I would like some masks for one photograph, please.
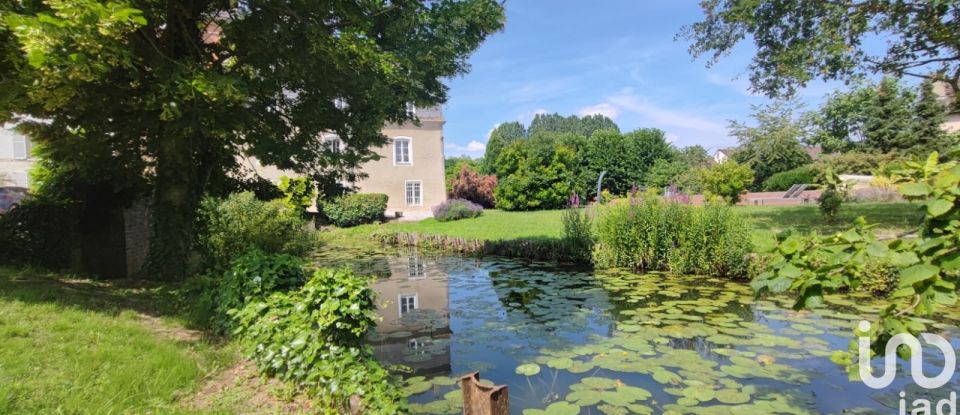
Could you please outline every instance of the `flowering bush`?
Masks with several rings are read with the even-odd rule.
[[[432,208],[433,214],[436,219],[440,222],[457,220],[461,219],[479,217],[482,213],[483,207],[470,201],[462,199],[450,199]]]
[[[497,185],[497,177],[493,175],[481,175],[472,169],[469,165],[463,164],[458,175],[452,179],[448,196],[452,199],[461,199],[468,200],[487,208],[492,208],[494,205],[494,190]]]

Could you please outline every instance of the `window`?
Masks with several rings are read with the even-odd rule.
[[[414,104],[412,103],[407,103],[406,106],[406,111],[409,117],[410,116],[415,116],[416,114],[416,108]]]
[[[412,158],[411,139],[406,137],[399,137],[394,139],[394,165],[412,165]]]
[[[405,192],[406,198],[406,202],[408,206],[422,206],[422,181],[406,181],[405,185],[406,187]]]
[[[27,144],[26,137],[18,134],[13,136],[13,155],[14,159],[28,159]]]
[[[425,266],[423,260],[418,256],[413,256],[409,258],[408,269],[408,277],[411,279],[421,279],[425,277]]]
[[[425,346],[423,342],[419,341],[419,339],[413,338],[415,339],[410,339],[408,342],[408,348],[414,350],[419,350],[423,348]]]
[[[406,294],[408,295],[401,294],[399,297],[400,316],[402,317],[409,312],[417,309],[418,307],[417,294]]]
[[[333,138],[324,138],[324,144],[327,149],[334,153],[341,153],[341,143],[339,138]]]

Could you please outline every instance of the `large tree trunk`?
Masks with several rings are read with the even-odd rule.
[[[173,122],[164,126],[165,121],[160,121],[156,143],[156,162],[151,209],[151,233],[149,251],[143,270],[144,276],[154,279],[171,280],[182,279],[187,275],[194,238],[195,219],[205,182],[196,156],[204,142],[192,128],[177,127]],[[177,73],[201,61],[199,22],[204,2],[195,0],[167,0],[164,26],[158,42],[164,58],[159,61],[175,63],[170,67],[157,72]],[[199,111],[195,106],[184,114],[190,116],[190,111]],[[175,102],[180,98],[173,96]]]
[[[152,216],[150,246],[143,272],[147,278],[162,280],[171,280],[182,279],[187,275],[194,236],[195,219],[203,186],[199,183],[198,170],[189,144],[191,140],[178,136],[168,136],[162,140],[157,152],[156,172],[151,210]]]

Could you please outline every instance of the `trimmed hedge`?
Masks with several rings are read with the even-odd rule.
[[[820,171],[811,165],[805,165],[789,170],[777,173],[771,176],[764,181],[762,185],[762,191],[768,192],[777,191],[785,191],[795,184],[814,184]]]
[[[322,214],[333,224],[339,227],[350,227],[379,221],[383,220],[387,205],[388,197],[386,194],[378,193],[357,193],[343,196],[322,204]]]

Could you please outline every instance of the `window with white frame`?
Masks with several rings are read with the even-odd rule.
[[[401,294],[399,297],[399,310],[401,318],[405,314],[418,308],[418,303],[417,294]]]
[[[418,256],[410,256],[408,263],[408,277],[411,279],[421,279],[425,277],[425,265],[422,259]]]
[[[409,206],[422,206],[422,182],[418,180],[405,181],[405,186],[406,204]]]
[[[341,153],[341,141],[336,137],[329,137],[324,139],[324,144],[326,148],[330,151],[334,153]]]
[[[411,138],[399,137],[394,139],[394,165],[412,165],[412,157]]]
[[[17,134],[13,136],[13,155],[14,159],[28,159],[27,141],[26,137],[22,135]]]
[[[409,116],[415,116],[416,114],[416,108],[415,104],[411,103],[407,103],[406,106],[406,111]]]

